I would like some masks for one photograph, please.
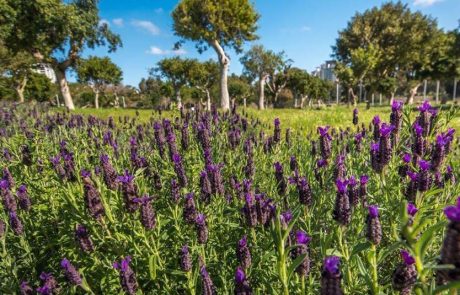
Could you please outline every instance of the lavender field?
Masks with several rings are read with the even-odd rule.
[[[354,116],[347,129],[330,126],[308,126],[314,133],[288,126],[277,118],[270,125],[238,109],[223,113],[214,108],[210,111],[155,113],[146,121],[137,116],[101,119],[96,117],[48,109],[41,105],[30,106],[7,104],[0,105],[1,180],[0,247],[0,294],[9,294],[387,294],[455,294],[460,286],[460,205],[458,180],[459,148],[456,132],[450,124],[457,114],[454,107],[440,111],[426,102],[415,108],[395,102],[390,113],[367,120],[362,120],[361,111],[345,109]]]

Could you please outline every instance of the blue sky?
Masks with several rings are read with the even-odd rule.
[[[255,43],[263,44],[267,48],[276,51],[285,51],[288,57],[294,61],[294,65],[311,71],[330,57],[331,47],[335,42],[337,32],[345,27],[349,19],[358,11],[362,11],[385,2],[377,0],[255,0],[255,7],[260,15],[258,32],[259,38]],[[112,30],[121,35],[123,46],[114,53],[108,54],[106,49],[102,48],[93,51],[87,50],[84,55],[110,56],[114,62],[122,68],[124,75],[123,84],[137,86],[141,78],[148,76],[148,69],[152,67],[162,58],[177,55],[202,59],[216,58],[214,51],[210,50],[202,54],[198,53],[192,42],[187,42],[180,51],[173,51],[173,44],[180,39],[172,32],[172,19],[170,15],[178,1],[164,0],[100,0],[100,13],[102,21],[107,22]],[[440,27],[450,30],[457,27],[460,16],[460,0],[408,0],[403,2],[408,3],[411,10],[419,10],[436,18]],[[231,72],[241,73],[242,67],[239,61],[239,56],[230,50],[231,63],[230,68]],[[252,44],[247,44],[244,48],[249,48]]]

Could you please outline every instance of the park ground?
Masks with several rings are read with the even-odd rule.
[[[246,112],[250,118],[257,118],[263,123],[272,125],[275,118],[279,118],[283,128],[291,128],[292,131],[298,131],[307,133],[316,131],[317,126],[329,125],[344,128],[352,126],[352,117],[353,107],[341,106],[332,106],[319,109],[275,109],[259,110],[251,108],[240,108],[238,112]],[[106,108],[108,109],[87,109],[78,109],[73,112],[85,115],[91,115],[105,119],[111,116],[115,118],[127,116],[136,116],[136,112],[139,112],[139,122],[148,122],[152,115],[158,119],[158,111],[149,110],[123,109]],[[389,121],[391,108],[387,106],[377,107],[373,107],[368,110],[364,104],[358,106],[360,123],[369,124],[374,116],[379,115],[383,121]],[[456,106],[457,110],[453,119],[449,122],[449,126],[454,128],[460,131],[460,109]],[[162,117],[173,117],[178,116],[178,111],[162,111]],[[451,106],[444,106],[443,111],[447,111]]]

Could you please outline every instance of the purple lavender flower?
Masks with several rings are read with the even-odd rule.
[[[453,186],[456,182],[456,180],[454,175],[453,170],[451,166],[447,166],[446,168],[446,172],[444,176],[444,181],[446,182],[450,182]]]
[[[245,194],[245,204],[242,210],[246,218],[246,222],[249,227],[253,227],[257,225],[258,220],[257,215],[257,209],[255,204],[253,195],[249,192]]]
[[[242,267],[243,269],[247,269],[251,264],[252,259],[251,258],[251,254],[247,244],[247,237],[246,235],[238,242],[237,246],[237,250],[236,252],[238,261]]]
[[[347,194],[347,186],[348,182],[346,180],[342,180],[338,179],[336,182],[337,190],[335,205],[333,212],[333,219],[340,223],[342,225],[348,225],[351,220],[351,210],[350,205],[349,198]]]
[[[358,125],[358,120],[359,122],[358,117],[358,110],[356,107],[353,111],[353,123],[354,125]]]
[[[333,175],[333,179],[335,180],[340,179],[344,179],[346,175],[345,158],[346,157],[342,154],[341,154],[337,156],[334,170]]]
[[[23,295],[33,295],[34,293],[33,289],[29,284],[27,281],[22,281],[20,285],[20,294]]]
[[[458,248],[460,237],[460,197],[458,197],[455,205],[446,207],[444,210],[445,215],[449,221],[445,234],[444,239],[441,250],[440,260],[440,264],[449,264],[454,265],[455,268],[446,270],[439,270],[437,274],[437,280],[439,284],[444,284],[448,282],[460,280],[460,251],[459,253]]]
[[[302,277],[306,277],[309,274],[310,270],[310,261],[309,254],[308,245],[311,239],[310,235],[309,237],[304,231],[298,230],[295,234],[296,241],[297,247],[294,249],[293,254],[293,259],[295,259],[300,256],[305,255],[305,257],[296,269],[295,271]]]
[[[171,199],[172,199],[174,203],[178,203],[180,199],[180,188],[178,182],[173,178],[170,183],[171,193]]]
[[[431,178],[430,171],[431,166],[430,162],[422,160],[419,161],[420,172],[418,173],[418,177],[417,181],[418,185],[418,190],[422,192],[426,191],[430,188],[432,180]]]
[[[94,184],[89,177],[91,172],[83,170],[82,169],[81,174],[83,177],[83,187],[85,203],[87,209],[92,217],[98,220],[105,214],[105,209],[102,202],[99,191],[95,188]]]
[[[120,283],[124,291],[128,294],[132,295],[136,294],[136,291],[138,287],[138,285],[134,271],[131,268],[129,264],[131,260],[131,256],[127,256],[124,260],[123,258],[120,263],[116,262],[113,263],[113,267],[119,271]]]
[[[200,270],[201,279],[202,285],[202,294],[205,295],[217,295],[217,292],[215,287],[208,272],[207,271],[205,266],[203,265]]]
[[[107,187],[111,190],[116,190],[118,186],[117,179],[117,173],[110,162],[108,155],[104,154],[100,156],[100,159],[102,167],[104,181]]]
[[[2,173],[3,171],[3,180],[7,181],[8,185],[8,188],[11,189],[15,186],[15,182],[13,177],[11,173],[8,168],[9,167],[4,167]]]
[[[380,137],[380,125],[381,121],[379,116],[377,115],[373,118],[372,122],[373,126],[373,139],[374,141],[378,141]]]
[[[331,136],[328,134],[329,126],[324,126],[326,127],[318,127],[318,132],[320,135],[320,140],[319,138],[320,144],[320,149],[322,157],[322,158],[326,160],[330,158],[331,154]]]
[[[85,226],[84,226],[80,224],[76,227],[75,233],[75,237],[77,242],[82,250],[83,251],[88,253],[93,251],[94,249],[93,243],[91,239],[88,231]]]
[[[195,221],[195,225],[197,233],[197,239],[199,244],[204,244],[207,242],[209,233],[208,234],[208,230],[206,222],[206,217],[204,214],[200,213],[196,215]]]
[[[31,202],[28,194],[26,185],[24,184],[23,184],[18,188],[17,192],[17,196],[19,201],[19,204],[20,208],[26,211],[28,211],[29,210],[31,206]]]
[[[368,213],[367,217],[366,222],[367,229],[366,234],[367,239],[373,244],[376,245],[380,244],[382,237],[382,230],[381,225],[379,219],[379,212],[378,207],[374,205],[370,205],[369,207],[368,205]]]
[[[63,268],[65,275],[67,279],[72,285],[76,285],[77,286],[82,284],[82,280],[80,275],[77,269],[72,265],[68,259],[64,258],[61,262],[61,267]]]
[[[134,202],[142,204],[141,205],[141,215],[140,213],[141,221],[142,225],[147,229],[150,230],[154,228],[156,224],[155,212],[152,206],[151,202],[153,198],[146,195],[145,196],[141,198],[137,198],[133,199]]]
[[[350,204],[350,205],[354,207],[355,206],[358,204],[360,197],[360,190],[358,186],[357,185],[358,183],[354,176],[352,176],[348,179],[347,183],[348,191],[348,196]]]
[[[12,211],[9,212],[9,217],[10,225],[16,235],[22,235],[24,230],[23,227],[23,225],[16,212]]]
[[[274,133],[273,140],[276,144],[277,143],[281,141],[281,133],[280,122],[279,118],[275,118],[274,121]]]
[[[194,193],[187,193],[185,197],[185,201],[183,211],[183,217],[186,222],[190,224],[194,223],[197,215],[196,208],[194,200]]]
[[[180,254],[180,264],[182,271],[186,272],[190,272],[192,269],[192,258],[190,254],[188,245],[184,245],[181,249]]]
[[[370,155],[371,165],[374,171],[379,173],[380,172],[382,171],[383,167],[381,164],[380,157],[381,153],[380,152],[380,147],[379,143],[372,143],[370,148]]]
[[[179,183],[181,187],[186,187],[187,185],[187,177],[185,173],[185,170],[183,166],[182,159],[180,155],[176,153],[177,154],[173,154],[172,159],[174,163],[174,169],[176,173]]]
[[[418,187],[418,181],[419,177],[417,173],[410,171],[408,171],[407,174],[409,177],[409,182],[407,187],[405,191],[405,195],[407,200],[411,202],[415,201],[416,196]]]
[[[415,260],[407,251],[403,250],[400,251],[403,261],[395,270],[393,274],[392,281],[392,285],[395,290],[400,292],[400,294],[411,294],[411,291],[416,282],[417,278],[417,271],[414,264]]]
[[[275,176],[277,183],[277,187],[278,193],[280,196],[284,196],[286,193],[287,186],[286,181],[283,174],[283,168],[281,164],[282,163],[277,162],[274,164],[275,172]]]
[[[134,201],[135,198],[138,198],[138,191],[137,186],[134,182],[134,176],[130,174],[128,170],[125,170],[125,173],[122,175],[117,177],[117,181],[121,183],[121,185],[125,206],[126,210],[131,213],[135,212],[139,207],[139,203],[135,202]]]
[[[234,294],[237,295],[251,295],[252,293],[252,289],[249,284],[247,280],[246,275],[241,267],[236,268],[235,277],[235,289]]]
[[[414,204],[409,202],[407,205],[407,212],[409,216],[414,217],[415,215],[418,211],[418,210]]]
[[[221,164],[211,164],[206,166],[206,170],[208,174],[208,176],[210,180],[212,191],[213,194],[221,195],[225,194],[223,181],[222,176],[221,169],[223,165]]]
[[[432,166],[431,167],[432,171],[438,171],[443,163],[445,159],[446,155],[446,151],[445,148],[448,142],[448,141],[443,135],[439,135],[436,137],[436,141],[435,146],[432,152],[432,157],[431,162]]]
[[[40,275],[40,279],[41,279],[43,283],[44,284],[36,289],[36,290],[39,294],[46,295],[50,295],[54,293],[54,291],[58,288],[58,284],[56,280],[52,274],[43,272]]]
[[[342,277],[340,271],[340,258],[336,256],[329,256],[324,259],[322,272],[321,275],[321,286],[320,295],[328,295],[332,294],[337,295],[342,295],[344,294],[341,287],[341,279]]]
[[[157,148],[159,152],[161,158],[165,157],[164,156],[164,145],[166,141],[164,137],[163,130],[161,125],[159,122],[155,122],[154,125],[154,135]]]

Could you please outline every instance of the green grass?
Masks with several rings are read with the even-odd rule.
[[[333,106],[320,109],[270,109],[262,111],[248,107],[245,111],[253,118],[257,118],[266,124],[272,125],[274,118],[280,118],[283,128],[291,128],[292,131],[308,132],[315,132],[317,126],[329,125],[344,128],[352,126],[352,117],[353,107],[341,106]],[[126,116],[136,116],[136,109],[119,109],[109,108],[107,109],[78,109],[74,112],[85,115],[91,115],[106,119],[110,116],[116,118]],[[383,121],[389,121],[391,107],[373,107],[367,110],[365,105],[358,105],[360,122],[367,124],[371,121],[374,116],[379,115]],[[158,112],[151,110],[139,110],[139,122],[148,122],[151,116],[158,117]],[[460,130],[460,113],[459,111],[449,125],[455,129]],[[162,117],[173,117],[179,115],[178,111],[162,111]]]

